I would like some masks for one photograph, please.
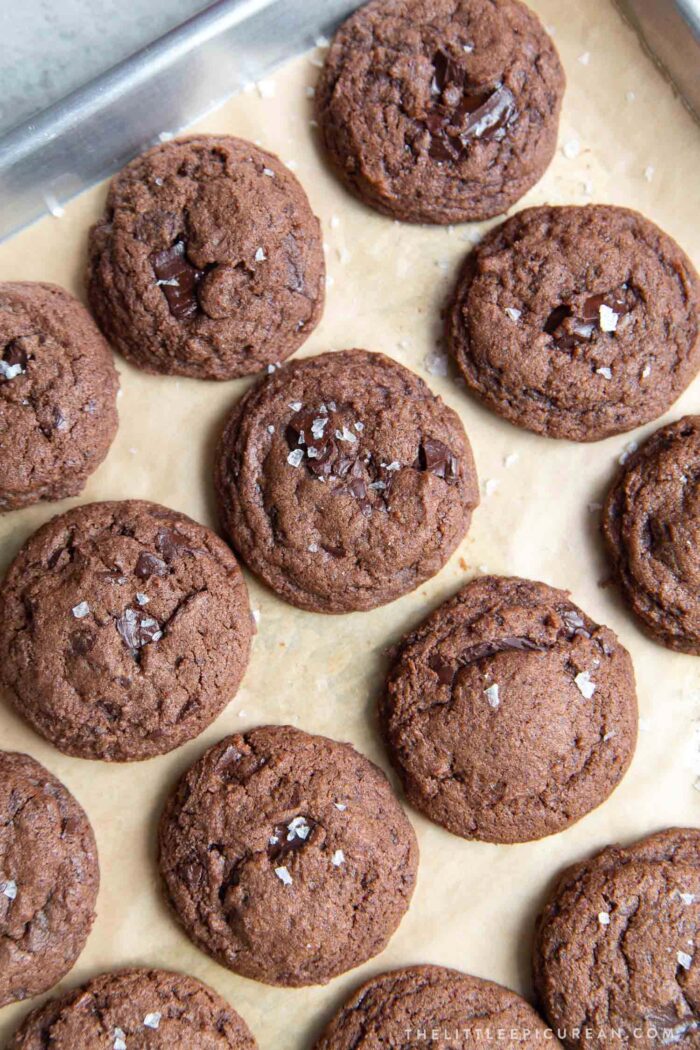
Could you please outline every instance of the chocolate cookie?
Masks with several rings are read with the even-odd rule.
[[[325,286],[325,269],[320,229],[300,182],[278,158],[246,141],[228,136],[197,136],[159,146],[132,161],[111,183],[105,215],[91,230],[88,288],[92,308],[105,334],[129,361],[148,372],[223,380],[250,374],[293,353],[306,339],[321,317]]]
[[[589,442],[631,429],[659,417],[678,398],[700,369],[700,284],[693,265],[676,243],[648,220],[632,210],[594,204],[586,207],[536,207],[520,212],[489,233],[466,260],[447,317],[447,342],[471,390],[491,409],[515,425],[552,437]]]
[[[232,552],[214,533],[181,514],[152,503],[129,501],[87,504],[53,519],[31,536],[12,564],[0,591],[0,679],[18,710],[38,731],[67,754],[118,762],[143,759],[167,752],[199,734],[219,714],[235,694],[247,664],[253,628],[244,580]]]
[[[332,1020],[316,1044],[313,1050],[375,1050],[380,1047],[414,1050],[427,1046],[436,1049],[466,1050],[481,1045],[496,1045],[504,1050],[518,1046],[530,1050],[536,1046],[558,1048],[560,1044],[529,1004],[517,994],[498,984],[443,967],[424,965],[397,970],[378,975],[359,988]]]
[[[27,1017],[8,1045],[7,1050],[126,1050],[255,1050],[257,1044],[243,1020],[229,1004],[205,984],[189,976],[164,971],[134,968],[103,974],[37,1009]]]
[[[418,858],[416,838],[383,773],[350,746],[284,726],[268,726],[226,738],[210,749],[186,772],[166,805],[160,824],[160,865],[170,903],[194,943],[225,966],[242,975],[270,984],[293,986],[321,984],[369,959],[384,948],[408,907],[414,887]]]
[[[525,842],[559,832],[602,803],[618,784],[630,763],[636,742],[637,710],[633,668],[628,654],[610,630],[595,623],[570,601],[566,592],[523,579],[488,576],[475,579],[434,613],[401,644],[381,704],[381,720],[390,754],[412,803],[434,821],[461,837],[496,842]]]
[[[478,486],[470,446],[458,416],[441,402],[415,374],[384,356],[357,349],[326,354],[289,365],[262,380],[236,406],[227,423],[219,447],[215,478],[223,521],[233,543],[248,566],[287,602],[312,611],[335,613],[374,608],[412,590],[439,571],[465,534],[478,499]]]
[[[85,308],[66,291],[54,285],[30,282],[0,283],[0,512],[22,507],[44,500],[56,500],[80,494],[88,477],[105,458],[117,429],[116,399],[118,380],[111,352]]]
[[[64,785],[29,755],[0,751],[0,1006],[40,994],[58,982],[72,967],[83,949],[95,917],[95,904],[99,882],[99,869],[94,835],[86,814]]]
[[[606,500],[602,522],[603,533],[616,574],[628,602],[651,636],[671,649],[700,655],[700,416],[688,416],[657,431],[626,461]]]
[[[615,845],[565,872],[538,921],[534,952],[534,973],[537,992],[548,1019],[566,1045],[575,1050],[613,1039],[617,1046],[648,1050],[671,1044],[686,1050],[697,1049],[700,1032],[700,997],[696,957],[700,948],[700,832],[696,829],[672,829],[655,834],[625,849]]]
[[[328,157],[349,189],[372,207],[392,217],[410,222],[453,223],[486,218],[503,212],[539,180],[554,155],[565,76],[555,48],[536,16],[518,0],[376,0],[363,6],[340,27],[330,48],[316,93],[317,116]]]

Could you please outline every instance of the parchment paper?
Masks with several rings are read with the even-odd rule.
[[[606,569],[597,533],[598,515],[587,504],[600,500],[625,446],[654,429],[657,424],[588,447],[549,440],[513,428],[482,408],[449,376],[432,375],[425,358],[436,350],[440,310],[459,262],[483,227],[415,228],[378,217],[350,198],[325,169],[317,152],[305,88],[316,81],[319,52],[294,62],[275,77],[275,97],[242,94],[203,122],[200,130],[240,135],[258,141],[295,167],[323,224],[330,280],[325,318],[302,350],[303,355],[354,346],[384,351],[417,371],[461,414],[473,445],[482,484],[491,480],[468,537],[441,575],[416,592],[380,610],[337,618],[304,613],[285,605],[249,577],[252,605],[262,614],[252,660],[238,697],[201,737],[167,756],[127,766],[67,758],[31,731],[5,702],[0,702],[0,747],[30,752],[65,782],[86,808],[97,834],[102,873],[97,922],[79,962],[60,987],[69,987],[100,971],[126,964],[161,966],[185,971],[210,983],[243,1014],[263,1050],[307,1048],[327,1018],[364,977],[398,965],[425,961],[451,965],[529,993],[529,956],[532,920],[553,877],[566,864],[616,839],[628,841],[664,825],[700,822],[700,795],[693,785],[700,770],[700,660],[670,652],[644,638],[612,588],[600,588]],[[591,616],[613,628],[632,653],[637,673],[642,724],[636,758],[622,785],[600,809],[560,835],[527,845],[503,847],[462,841],[410,812],[422,847],[419,881],[410,910],[385,954],[323,988],[283,991],[240,978],[215,964],[190,944],[160,900],[153,835],[164,797],[180,773],[210,745],[227,733],[267,722],[288,723],[351,742],[387,769],[373,714],[386,665],[384,649],[483,567],[564,586]],[[669,231],[700,264],[700,133],[608,0],[531,0],[560,47],[569,78],[558,153],[544,180],[518,205],[599,201],[636,206]],[[120,429],[112,450],[79,499],[0,515],[1,569],[35,528],[70,505],[97,499],[136,497],[154,499],[215,526],[211,481],[212,452],[224,415],[250,381],[221,384],[146,376],[117,359],[121,376]],[[49,218],[0,248],[0,279],[54,280],[81,296],[87,226],[100,214],[106,188],[100,186],[71,204],[62,219]],[[0,1045],[10,1032],[39,999],[0,1010]],[[700,379],[661,423],[700,408]]]

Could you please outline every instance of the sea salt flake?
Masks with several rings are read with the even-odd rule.
[[[680,966],[685,970],[689,970],[693,961],[693,957],[687,953],[682,951],[677,951],[677,960]]]
[[[264,99],[276,97],[276,82],[271,79],[265,80],[258,81],[256,86],[259,96]]]
[[[498,684],[493,684],[483,691],[487,698],[489,704],[493,709],[497,709],[500,705],[499,688]]]
[[[287,886],[292,884],[293,880],[286,866],[280,866],[275,868],[275,873],[282,883]]]
[[[474,44],[470,43],[466,43],[462,45],[462,47],[463,51],[468,54],[473,52],[474,50]]]
[[[331,288],[334,284],[334,278],[332,275],[328,274],[326,277],[326,286],[327,288]]]
[[[266,167],[263,168],[263,173],[266,177],[275,178],[275,174],[274,171]]]
[[[335,802],[334,804],[335,808],[339,810],[340,811],[344,811],[347,809],[347,805],[343,803]]]
[[[448,359],[447,355],[436,352],[429,352],[424,359],[424,365],[427,372],[432,375],[442,377],[448,376]]]
[[[305,90],[306,96],[308,98],[314,98],[316,92],[314,86],[307,86]]]
[[[520,318],[523,312],[516,308],[510,307],[506,307],[505,312],[512,321],[517,322]]]
[[[503,463],[505,468],[509,469],[517,463],[519,459],[519,453],[513,452],[504,457]]]
[[[623,451],[618,458],[618,462],[622,465],[624,465],[630,456],[637,450],[638,446],[637,442],[631,441],[625,445]]]
[[[601,304],[599,311],[599,319],[600,327],[603,332],[614,332],[617,327],[619,315],[607,305]]]
[[[572,160],[578,158],[580,151],[580,143],[576,138],[569,140],[563,145],[562,150],[563,153],[566,158]]]
[[[381,491],[385,490],[387,487],[385,482],[379,480],[369,484],[369,488],[374,490]]]
[[[270,435],[275,433],[275,429],[274,425],[271,424],[267,426],[267,431]]]
[[[341,430],[336,429],[335,433],[335,437],[340,441],[351,443],[357,443],[357,438],[345,425]]]
[[[498,488],[500,483],[498,479],[491,478],[484,481],[484,493],[487,497],[493,494]]]
[[[82,601],[72,608],[72,613],[75,618],[80,619],[86,617],[90,612],[90,608],[87,601]]]
[[[312,553],[316,553],[319,551],[319,547],[317,543],[313,542],[308,545],[308,551]]]
[[[50,214],[55,218],[61,218],[65,214],[65,210],[54,195],[50,193],[46,193],[44,196],[44,200]]]
[[[337,849],[333,855],[332,860],[332,864],[337,867],[341,866],[345,861],[345,856],[343,850]]]
[[[329,225],[333,229],[339,228],[340,223],[340,219],[337,214],[333,214],[330,219]]]
[[[315,44],[316,48],[321,49],[327,49],[330,45],[330,41],[327,37],[323,35],[318,35],[315,40]]]
[[[636,99],[636,93],[632,90],[628,90],[625,96],[628,103],[633,103]]]
[[[6,361],[0,359],[0,373],[6,380],[10,380],[14,378],[18,375],[24,372],[21,364],[17,363],[13,365],[9,365]]]
[[[287,841],[292,841],[296,838],[303,840],[307,839],[312,829],[304,817],[299,816],[293,819],[287,826],[288,833],[287,837]]]
[[[651,364],[646,364],[641,374],[641,378],[648,378],[651,373],[652,369]]]
[[[256,251],[254,258],[256,262],[266,261],[267,257],[263,248],[259,247]]]
[[[608,912],[601,911],[598,915],[598,921],[601,926],[606,926],[610,925],[611,920]]]
[[[144,1018],[143,1023],[145,1027],[156,1030],[159,1028],[162,1015],[161,1013],[156,1011],[147,1014]]]
[[[399,470],[401,465],[398,461],[395,460],[390,463],[386,465],[382,464],[382,465],[387,471],[394,472]]]
[[[257,625],[259,623],[261,619],[261,615],[260,610],[257,609],[253,609],[252,612],[253,619]]]
[[[653,165],[648,165],[645,169],[643,174],[646,181],[650,182],[654,179],[655,169]]]
[[[299,166],[296,160],[292,159],[285,161],[285,165],[288,169],[292,171],[296,171]]]
[[[113,1046],[113,1050],[127,1050],[126,1038],[126,1034],[123,1029],[117,1027],[113,1031],[113,1035],[114,1041]]]
[[[695,895],[691,893],[679,892],[679,897],[685,905],[689,905],[694,903],[696,899]]]
[[[13,880],[7,880],[2,886],[2,891],[1,891],[6,898],[12,901],[16,899],[17,895],[17,883]]]
[[[177,277],[165,279],[157,279],[155,283],[158,286],[179,287],[179,281]]]
[[[293,467],[298,468],[302,462],[304,457],[304,453],[302,449],[293,449],[287,457],[287,462]]]
[[[135,596],[137,603],[141,606],[147,605],[150,600],[149,596],[142,592],[137,592]]]
[[[602,375],[605,379],[610,380],[612,377],[612,372],[609,366],[604,366],[596,369],[596,373]]]
[[[612,739],[616,736],[616,732],[615,731],[611,731],[604,734],[603,738],[603,742],[607,742]]]
[[[356,421],[354,424],[355,429],[359,432],[362,432],[364,429],[364,423],[360,421]]]
[[[591,699],[596,690],[596,685],[591,680],[589,671],[583,671],[576,675],[573,681],[585,699]]]
[[[590,52],[583,52],[578,58],[579,63],[584,66],[588,66],[590,61]]]
[[[298,401],[290,402],[288,407],[295,413],[301,411],[302,407],[303,407],[302,402]]]

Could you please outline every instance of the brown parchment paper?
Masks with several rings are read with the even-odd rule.
[[[63,780],[86,808],[96,831],[102,872],[97,921],[79,962],[60,988],[69,987],[100,971],[128,964],[171,967],[208,981],[242,1013],[264,1050],[298,1050],[309,1046],[325,1020],[362,979],[388,968],[416,962],[444,963],[530,993],[529,954],[533,918],[556,871],[612,840],[629,840],[664,825],[700,822],[700,795],[693,785],[700,772],[700,660],[670,652],[645,639],[612,588],[600,588],[606,569],[597,533],[598,514],[587,506],[600,500],[625,446],[654,429],[654,425],[586,447],[549,440],[513,428],[477,405],[450,375],[433,375],[425,366],[440,337],[440,309],[462,257],[484,227],[420,228],[400,225],[372,213],[349,197],[324,168],[317,151],[306,87],[314,85],[320,53],[295,61],[274,77],[275,94],[244,93],[204,120],[200,130],[240,135],[258,141],[295,167],[323,224],[330,281],[324,319],[300,353],[304,355],[353,346],[383,351],[417,371],[461,414],[473,445],[485,495],[468,537],[440,575],[416,592],[380,610],[337,618],[304,613],[285,605],[249,577],[252,606],[260,612],[259,631],[245,681],[235,700],[201,737],[167,756],[127,766],[68,759],[32,732],[5,702],[0,701],[0,747],[29,752]],[[635,660],[642,720],[636,758],[622,785],[604,806],[564,833],[537,843],[504,847],[462,841],[410,812],[422,847],[419,879],[411,909],[383,955],[323,988],[288,990],[270,988],[228,973],[191,945],[161,901],[155,861],[155,825],[165,796],[181,772],[211,744],[229,732],[268,722],[286,723],[348,741],[387,768],[373,715],[386,664],[383,650],[473,575],[485,570],[524,575],[568,588],[587,613],[616,630]],[[531,0],[558,44],[568,75],[559,150],[544,180],[518,205],[597,201],[636,206],[676,237],[698,264],[700,256],[700,132],[608,0]],[[117,359],[121,376],[120,429],[112,450],[79,499],[0,515],[0,557],[2,570],[33,529],[76,502],[131,497],[154,499],[215,526],[211,479],[212,452],[224,415],[250,381],[220,384],[144,375]],[[56,281],[82,296],[86,230],[101,210],[106,188],[99,186],[71,204],[61,219],[48,218],[0,248],[0,278]],[[37,1000],[0,1009],[0,1046],[6,1037]],[[661,423],[700,408],[700,379]]]

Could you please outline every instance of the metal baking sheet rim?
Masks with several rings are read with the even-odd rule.
[[[361,5],[361,0],[221,0],[0,139],[0,242],[49,213],[61,215],[62,204],[114,172],[144,148],[188,126],[289,59],[311,48],[321,34],[328,35],[346,15]],[[700,0],[614,0],[621,11],[634,24],[654,56],[667,72],[697,117],[700,110]]]

